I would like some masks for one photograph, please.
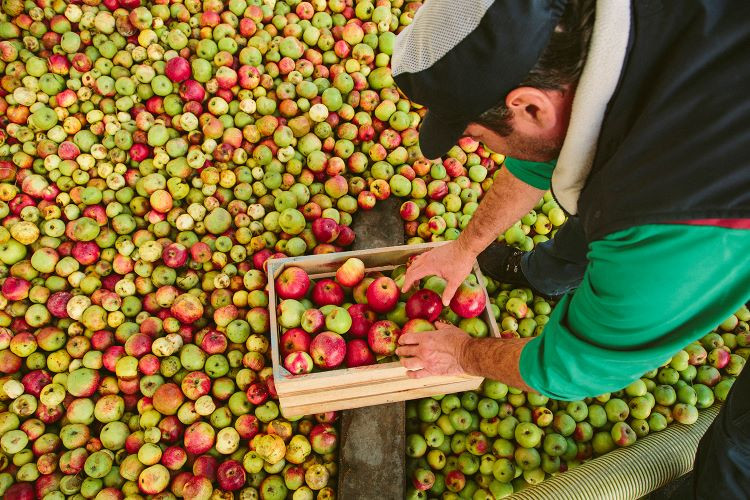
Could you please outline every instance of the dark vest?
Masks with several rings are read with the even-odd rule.
[[[638,225],[710,218],[750,218],[750,0],[634,0],[629,47],[618,87],[611,99],[603,124],[592,169],[579,200],[579,214],[590,242],[612,232]]]

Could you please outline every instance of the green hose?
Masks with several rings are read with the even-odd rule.
[[[533,499],[578,500],[630,500],[642,497],[686,473],[692,469],[695,454],[699,441],[720,410],[720,404],[701,411],[698,420],[692,425],[674,424],[659,432],[638,440],[630,447],[617,449],[601,457],[590,461],[564,473],[559,474],[537,485],[518,492],[510,497],[513,500]]]

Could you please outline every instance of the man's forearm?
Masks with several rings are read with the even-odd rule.
[[[457,243],[470,254],[477,255],[493,242],[501,232],[505,230],[531,210],[543,195],[544,191],[536,188],[518,179],[503,167],[498,173],[489,191],[486,193],[468,225],[458,238]]]
[[[496,380],[516,388],[528,391],[533,390],[524,381],[521,376],[519,366],[521,351],[530,338],[522,338],[500,339],[494,338],[483,338],[481,339],[470,339],[464,346],[460,354],[459,364],[466,373]]]

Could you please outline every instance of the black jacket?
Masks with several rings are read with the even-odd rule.
[[[592,168],[578,200],[578,210],[589,241],[619,230],[637,225],[710,218],[750,218],[750,2],[741,0],[633,0],[630,38],[622,73],[604,119]]]

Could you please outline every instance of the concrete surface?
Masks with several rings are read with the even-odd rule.
[[[405,406],[403,402],[344,411],[342,415],[338,498],[342,500],[402,500],[404,496],[403,472],[405,468],[404,446]],[[371,212],[357,212],[353,222],[356,238],[352,249],[357,250],[404,244],[403,224],[398,213],[399,203],[397,199],[391,198],[383,202],[379,202]]]
[[[402,500],[404,496],[403,472],[405,468],[405,438],[404,431],[405,407],[404,403],[391,403],[393,404],[375,406],[346,411],[342,417],[340,451],[339,484],[338,498],[342,500]]]
[[[352,227],[355,232],[356,237],[351,250],[361,250],[389,246],[404,245],[404,226],[399,214],[400,201],[396,198],[390,198],[382,202],[378,202],[373,210],[366,212],[360,210],[354,216]]]

